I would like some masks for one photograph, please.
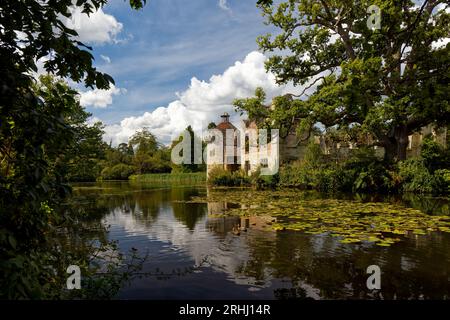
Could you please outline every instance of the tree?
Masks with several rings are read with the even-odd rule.
[[[170,156],[169,158],[167,148],[162,145],[157,141],[155,136],[146,128],[145,128],[137,132],[129,139],[129,145],[135,149],[133,161],[138,173],[142,174],[149,173],[159,173],[170,172]]]
[[[195,133],[190,125],[184,130],[189,134],[190,138],[190,163],[184,163],[184,162],[179,165],[172,163],[172,167],[174,171],[189,172],[196,172],[205,171],[206,167],[204,163],[198,164],[195,163],[195,159],[196,155],[195,150],[195,139],[200,139]],[[181,135],[175,140],[171,142],[170,152],[174,147],[180,143],[183,143],[183,135]],[[212,121],[208,126],[208,129],[212,129],[216,127]],[[206,143],[202,141],[202,152],[206,147]],[[180,156],[183,156],[183,150],[180,154]]]
[[[133,148],[135,148],[135,155],[134,153],[133,163],[137,169],[138,174],[151,173],[153,165],[152,162],[152,157],[156,152],[158,148],[158,144],[155,137],[149,130],[145,128],[142,130],[137,132],[131,137],[129,141],[129,145]]]
[[[135,154],[147,154],[151,156],[158,150],[159,144],[157,141],[155,136],[146,128],[136,132],[129,140],[129,144],[132,148],[136,148]]]
[[[117,148],[117,149],[122,155],[127,156],[132,156],[134,155],[134,151],[131,145],[124,143],[120,143]]]
[[[48,104],[61,102],[61,96],[71,96],[71,99],[65,101],[64,122],[72,128],[73,133],[71,143],[61,146],[61,151],[52,158],[48,159],[52,170],[60,173],[65,181],[95,181],[100,172],[99,161],[105,157],[106,144],[102,140],[103,132],[103,124],[99,122],[92,124],[88,124],[87,121],[91,115],[80,105],[77,92],[69,87],[66,82],[49,75],[40,77],[34,88],[35,94],[44,100]]]
[[[263,127],[269,129],[273,128],[278,129],[280,138],[286,138],[291,131],[292,127],[299,124],[296,122],[298,115],[298,110],[294,107],[297,101],[293,101],[292,96],[288,94],[274,98],[271,106],[265,104],[266,96],[263,88],[257,86],[254,97],[246,98],[240,98],[233,101],[236,111],[240,111],[241,115],[246,112],[249,118],[255,121],[259,127]],[[311,126],[305,129],[303,124],[302,126],[297,128],[297,131],[304,136],[306,130],[307,135],[304,139],[308,139],[312,130]],[[275,109],[271,107],[275,105]],[[270,138],[270,133],[268,137]]]
[[[0,23],[2,27],[0,33],[0,75],[0,137],[6,141],[15,140],[10,136],[16,128],[29,127],[32,131],[37,111],[42,101],[36,95],[33,89],[35,80],[33,74],[37,69],[37,64],[39,60],[43,61],[45,71],[63,78],[69,78],[76,82],[84,82],[86,86],[107,89],[114,80],[108,75],[100,72],[92,65],[93,55],[89,52],[93,49],[77,40],[78,33],[64,23],[65,19],[73,19],[72,13],[74,8],[80,8],[82,13],[91,14],[107,3],[107,0],[65,0],[44,2],[36,0],[22,0],[20,1],[2,1],[0,5]],[[131,7],[135,9],[141,9],[147,0],[130,0]],[[6,149],[0,149],[1,154],[5,154],[16,147],[20,149],[23,145],[19,146],[7,145]],[[28,134],[26,130],[21,133]]]
[[[55,270],[60,271],[66,261],[63,256],[71,255],[59,242],[54,233],[65,234],[66,227],[61,227],[67,220],[62,212],[54,210],[70,192],[70,187],[66,184],[71,171],[72,160],[78,157],[78,161],[83,161],[84,155],[90,154],[89,146],[92,133],[87,134],[84,130],[91,131],[82,123],[87,115],[77,102],[77,92],[71,89],[62,81],[57,81],[47,76],[31,89],[36,98],[35,108],[24,108],[20,114],[8,118],[8,131],[0,130],[0,161],[1,165],[0,186],[0,259],[1,270],[0,283],[2,289],[0,297],[5,298],[40,298],[60,296],[61,292],[59,285],[54,285],[63,274],[55,274]],[[97,134],[98,126],[92,130]],[[70,221],[73,226],[78,224],[74,221]]]
[[[269,107],[264,104],[266,99],[266,95],[262,87],[257,87],[255,91],[255,95],[254,97],[239,99],[234,99],[233,104],[237,110],[241,110],[241,115],[243,114],[243,110],[247,112],[249,117],[257,121],[264,121],[268,118],[269,114]]]
[[[71,253],[66,251],[63,244],[50,237],[56,233],[69,232],[70,226],[62,226],[68,219],[63,212],[54,210],[70,192],[70,187],[66,184],[67,176],[61,169],[65,167],[64,155],[79,137],[78,146],[87,151],[90,142],[86,144],[82,137],[89,131],[88,136],[96,140],[101,129],[98,125],[92,129],[75,125],[85,117],[72,90],[59,81],[36,86],[37,61],[44,61],[44,71],[64,79],[68,78],[76,82],[84,82],[85,86],[107,89],[114,80],[108,75],[97,71],[92,64],[91,48],[77,40],[77,32],[66,26],[63,20],[73,18],[71,8],[79,8],[85,13],[90,14],[105,4],[108,0],[55,0],[0,1],[0,204],[0,288],[0,298],[48,298],[61,297],[61,282],[55,281],[57,276],[61,277],[62,264]],[[140,9],[146,0],[130,0],[131,8]],[[82,227],[82,223],[73,221],[71,226]],[[88,258],[82,262],[89,269]],[[91,249],[92,244],[85,244]]]
[[[78,33],[64,23],[65,19],[73,19],[73,8],[80,8],[83,14],[91,14],[107,3],[107,0],[64,0],[43,2],[35,0],[23,0],[19,1],[2,1],[1,7],[0,22],[2,29],[0,36],[1,45],[0,50],[2,58],[0,66],[3,76],[1,80],[2,90],[14,94],[15,85],[19,85],[25,81],[30,81],[29,73],[37,70],[36,64],[38,59],[45,57],[49,58],[44,65],[45,70],[56,74],[61,77],[68,77],[77,82],[84,81],[87,86],[96,86],[100,88],[105,88],[114,81],[111,77],[96,70],[92,65],[93,56],[89,52],[91,48],[77,40]],[[141,9],[147,0],[130,0],[131,8]]]
[[[146,128],[135,133],[130,139],[128,143],[121,143],[116,147],[108,146],[106,154],[106,159],[102,163],[101,178],[105,180],[127,180],[131,174],[164,173],[171,172],[170,159],[170,150],[165,146],[158,142],[155,136]]]
[[[218,126],[214,123],[216,122],[210,122],[207,127],[207,129],[214,129]]]
[[[418,6],[411,0],[398,1],[382,0],[369,1],[331,0],[290,0],[275,4],[269,0],[259,0],[258,4],[269,23],[281,30],[275,37],[269,34],[258,38],[259,47],[266,52],[273,52],[266,64],[267,69],[275,74],[278,83],[292,83],[306,86],[301,98],[293,100],[289,103],[283,98],[274,105],[283,104],[285,112],[271,113],[272,118],[288,125],[291,120],[301,118],[303,128],[310,128],[320,122],[326,127],[334,127],[344,130],[357,128],[372,135],[377,144],[385,148],[387,159],[405,160],[408,135],[431,123],[441,126],[449,123],[450,116],[449,97],[450,44],[438,46],[439,42],[449,36],[450,14],[444,9],[449,7],[444,0],[425,0]],[[374,18],[368,8],[372,5],[377,5],[381,13],[381,28],[373,30],[366,23]],[[284,52],[276,54],[280,49]]]

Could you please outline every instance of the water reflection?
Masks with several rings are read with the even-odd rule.
[[[120,293],[119,298],[186,299],[254,298],[301,299],[379,298],[392,299],[421,298],[448,299],[450,291],[450,234],[437,232],[424,236],[411,236],[404,241],[387,248],[379,247],[369,243],[353,244],[342,244],[335,238],[325,235],[311,235],[293,231],[275,232],[269,227],[272,222],[271,214],[255,217],[227,217],[220,214],[237,204],[218,202],[205,204],[182,202],[194,196],[205,195],[208,191],[202,187],[169,187],[153,188],[143,185],[131,185],[127,183],[107,183],[92,185],[85,185],[75,190],[74,197],[85,206],[101,208],[107,213],[102,220],[111,226],[109,237],[119,241],[120,249],[125,251],[133,247],[150,254],[144,270],[155,275],[134,281]],[[370,292],[366,287],[366,267],[372,264],[380,265],[382,272],[382,289],[378,292]],[[435,208],[437,201],[428,201],[423,211],[444,212],[449,209],[445,204]],[[405,199],[407,204],[416,201],[415,206],[424,203],[413,199]],[[324,195],[310,195],[317,197]]]

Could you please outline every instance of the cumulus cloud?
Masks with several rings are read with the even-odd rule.
[[[123,27],[122,23],[118,22],[114,16],[104,13],[101,8],[95,12],[88,15],[81,12],[81,8],[77,7],[72,10],[72,18],[65,21],[65,25],[77,31],[79,40],[84,43],[89,43],[102,44],[106,43],[117,42],[116,36],[121,32]]]
[[[98,122],[102,122],[101,119],[97,118],[99,117],[92,116],[88,118],[87,121],[86,121],[89,126],[92,126]]]
[[[441,49],[447,46],[448,43],[450,43],[450,37],[445,37],[443,38],[442,38],[432,42],[431,45],[432,49],[434,50]],[[437,5],[435,9],[436,14],[437,13],[441,11],[443,11],[447,14],[450,14],[450,5],[448,4],[442,3],[438,5]],[[433,16],[432,18],[431,16],[430,19],[434,20]]]
[[[126,92],[126,90],[121,88],[117,88],[112,84],[108,90],[95,89],[83,92],[80,92],[80,104],[85,107],[92,106],[98,108],[105,108],[113,102],[113,96],[121,94]]]
[[[447,46],[448,43],[450,43],[450,38],[442,38],[436,41],[433,41],[431,44],[432,49],[441,49]]]
[[[231,9],[228,4],[227,1],[228,0],[219,0],[219,6],[222,10],[227,11],[231,13]]]
[[[104,55],[100,55],[101,59],[107,63],[109,63],[107,64],[111,63],[111,61],[110,57]]]
[[[445,3],[440,3],[442,4],[437,5],[435,9],[436,12],[440,11],[445,10],[446,13],[450,13],[450,5]]]
[[[178,94],[178,99],[164,107],[160,107],[151,112],[146,112],[140,116],[124,118],[119,124],[110,125],[106,127],[105,141],[112,141],[113,145],[123,142],[127,142],[129,137],[139,130],[145,127],[157,136],[160,141],[167,143],[178,136],[180,132],[190,125],[198,129],[206,127],[208,123],[212,121],[217,122],[223,111],[233,115],[235,121],[238,116],[235,112],[231,102],[236,98],[243,98],[253,96],[256,87],[262,87],[265,91],[269,100],[273,97],[288,92],[296,93],[297,88],[290,86],[278,86],[275,81],[275,75],[266,72],[264,64],[266,57],[260,53],[255,51],[248,54],[242,62],[237,62],[220,75],[214,75],[207,81],[201,81],[195,77],[191,79],[188,89]]]

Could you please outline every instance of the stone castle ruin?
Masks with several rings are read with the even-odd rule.
[[[291,162],[303,159],[307,150],[308,144],[312,142],[319,145],[324,155],[333,155],[343,159],[349,156],[352,150],[359,148],[356,143],[329,139],[326,135],[312,135],[306,139],[298,136],[295,125],[291,128],[289,132],[282,137],[278,137],[277,146],[278,150],[274,150],[274,145],[270,143],[270,137],[267,146],[267,152],[261,155],[259,141],[256,137],[261,130],[258,126],[256,120],[244,120],[239,129],[230,122],[230,116],[225,112],[221,117],[221,122],[214,128],[221,132],[223,137],[222,141],[216,141],[220,146],[221,152],[216,152],[218,148],[210,148],[210,144],[208,144],[207,153],[208,160],[207,169],[208,174],[213,167],[219,166],[230,172],[242,170],[249,175],[260,168],[266,168],[272,165],[282,165]],[[447,144],[447,128],[437,129],[433,125],[429,125],[422,128],[420,132],[416,132],[408,137],[407,158],[415,157],[419,156],[423,139],[427,136],[431,135],[435,141],[444,146]],[[374,146],[375,154],[380,157],[384,157],[385,150],[381,147]],[[373,143],[373,138],[367,135],[362,144],[368,145]]]

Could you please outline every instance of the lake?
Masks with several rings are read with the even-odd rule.
[[[126,253],[132,248],[148,256],[143,266],[144,277],[134,279],[120,290],[117,299],[379,299],[448,299],[450,295],[450,233],[441,231],[449,229],[448,199],[442,199],[408,196],[403,198],[374,196],[366,197],[348,195],[331,198],[323,194],[291,190],[285,192],[233,190],[208,190],[206,186],[153,186],[123,182],[106,182],[102,183],[74,185],[73,199],[90,210],[100,212],[99,218],[109,227],[108,238],[117,241],[119,250]],[[369,275],[365,272],[369,265],[378,265],[381,270],[381,290],[369,290],[365,284]],[[386,211],[371,217],[372,211],[387,207]],[[388,227],[396,236],[386,237]],[[440,222],[439,226],[431,225],[426,221]],[[385,221],[383,216],[390,216],[389,220]]]

